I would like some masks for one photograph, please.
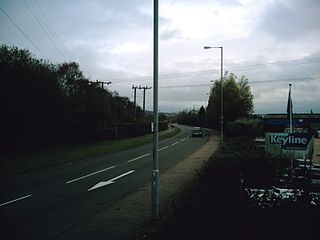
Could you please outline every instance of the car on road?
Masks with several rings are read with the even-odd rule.
[[[194,127],[192,130],[192,137],[202,137],[203,135],[203,131],[201,127]]]

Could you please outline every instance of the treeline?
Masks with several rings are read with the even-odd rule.
[[[49,146],[55,144],[60,144],[100,139],[109,139],[117,137],[128,137],[142,135],[150,130],[143,117],[143,113],[140,107],[136,107],[127,97],[121,97],[115,92],[111,92],[103,87],[99,81],[92,82],[82,74],[77,63],[73,62],[58,64],[53,64],[47,61],[36,59],[29,51],[3,45],[0,48],[0,72],[1,76],[0,87],[0,102],[1,116],[0,121],[1,143],[1,150],[9,150],[30,147]]]
[[[247,78],[243,76],[239,78],[232,73],[226,72],[223,79],[223,83],[222,87],[223,91],[223,115],[224,127],[238,119],[249,118],[253,111],[253,96]],[[184,110],[177,114],[177,122],[181,124],[193,125],[196,126],[214,128],[212,129],[220,130],[221,104],[221,80],[216,80],[211,87],[207,108],[202,107],[198,110],[193,109],[191,110]]]
[[[193,109],[191,110],[186,110],[186,109],[178,113],[176,117],[176,121],[180,124],[196,126],[205,127],[207,126],[207,122],[206,111],[204,107],[202,105],[201,108],[198,110]]]

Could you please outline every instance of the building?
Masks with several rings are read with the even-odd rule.
[[[320,130],[320,114],[302,114],[296,113],[298,114],[293,114],[292,119],[293,128],[303,128],[308,129],[309,133],[316,134],[318,130],[319,132]],[[263,126],[264,128],[264,132],[284,132],[287,127],[288,129],[289,125],[289,119],[287,114],[267,114],[262,116]]]

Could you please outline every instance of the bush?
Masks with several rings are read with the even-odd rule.
[[[234,137],[240,136],[252,138],[256,137],[261,135],[261,128],[258,124],[257,121],[251,120],[236,120],[235,122],[231,122],[226,125],[225,128],[225,137],[228,139]]]
[[[229,189],[226,191],[235,193],[239,190],[241,177],[243,180],[245,186],[258,187],[264,188],[272,186],[275,177],[279,172],[283,171],[288,167],[289,163],[288,159],[276,158],[266,153],[263,148],[256,146],[253,140],[245,137],[231,138],[229,141],[220,146],[220,148],[211,158],[206,165],[204,171],[203,179],[205,183],[214,186],[214,188],[222,194],[224,190]]]

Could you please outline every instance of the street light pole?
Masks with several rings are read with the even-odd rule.
[[[221,96],[220,102],[221,100],[221,105],[220,122],[221,126],[220,133],[221,134],[220,138],[220,142],[223,143],[223,128],[224,120],[223,103],[223,48],[222,46],[218,47],[204,46],[204,48],[205,50],[215,48],[219,48],[221,51],[221,94],[220,92]]]
[[[153,163],[152,172],[151,195],[151,219],[154,220],[158,219],[159,215],[159,189],[158,182],[159,178],[158,159],[159,159],[158,152],[158,37],[159,39],[158,32],[159,32],[158,25],[159,12],[158,5],[159,5],[158,0],[154,0],[153,4],[154,4],[153,8],[154,12],[153,21],[153,38],[154,43],[153,50],[153,105],[153,122],[154,126],[153,135]]]

